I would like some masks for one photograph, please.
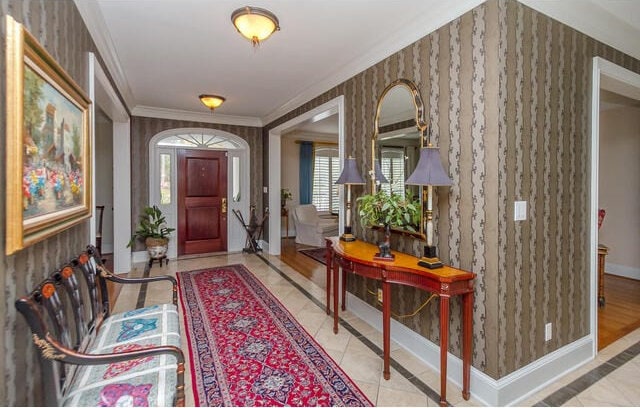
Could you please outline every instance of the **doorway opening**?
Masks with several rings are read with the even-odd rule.
[[[594,341],[593,356],[600,349],[640,326],[640,257],[636,249],[640,242],[640,213],[637,206],[640,183],[637,177],[640,160],[640,136],[638,122],[640,107],[640,75],[599,57],[593,59],[591,130],[592,139],[591,150],[591,292],[591,331]],[[604,218],[598,223],[599,210],[604,210]],[[604,244],[608,248],[604,252],[598,245]]]
[[[224,174],[226,185],[223,197],[217,197],[217,211],[212,205],[205,211],[211,214],[223,211],[227,215],[223,217],[216,216],[219,221],[223,219],[224,225],[218,225],[215,240],[219,240],[219,232],[225,235],[227,253],[241,251],[244,246],[244,231],[231,223],[238,222],[233,217],[227,216],[235,209],[244,214],[249,214],[250,177],[249,173],[250,147],[245,140],[234,134],[220,130],[204,128],[178,128],[161,132],[153,136],[149,145],[149,205],[157,205],[166,216],[167,225],[176,226],[177,230],[170,241],[167,256],[175,259],[178,255],[179,237],[185,233],[186,224],[182,223],[179,212],[179,186],[180,172],[186,171],[184,167],[179,166],[179,152],[194,152],[191,156],[213,152],[219,152],[225,159],[224,169],[219,173]],[[196,238],[203,236],[212,237],[208,226],[196,223],[190,226],[194,229],[205,228],[197,231]],[[212,252],[210,245],[199,246],[193,242],[189,245],[200,248],[188,251],[191,254]],[[213,166],[212,162],[205,162],[197,158],[192,165],[202,164],[206,168]],[[218,200],[222,198],[226,200],[224,210]],[[202,207],[192,213],[202,213]]]
[[[274,209],[281,207],[281,194],[280,196],[282,177],[282,135],[294,129],[301,124],[315,119],[325,118],[337,114],[338,154],[340,164],[344,163],[345,155],[345,118],[344,95],[341,95],[309,111],[274,128],[269,131],[269,169],[269,183],[268,187],[269,195],[269,208]],[[280,216],[270,216],[268,222],[268,252],[272,255],[281,255],[282,224]],[[339,223],[339,231],[344,230],[343,209],[345,204],[344,187],[339,186],[339,209],[338,213]]]

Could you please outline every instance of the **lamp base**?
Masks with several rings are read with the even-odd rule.
[[[423,257],[418,261],[418,265],[429,269],[435,269],[440,268],[444,266],[442,262],[437,257],[429,258]]]
[[[340,236],[340,240],[343,241],[348,242],[352,242],[356,240],[356,237],[350,233],[346,233],[346,232]]]
[[[439,259],[437,256],[437,249],[435,246],[431,246],[427,245],[428,246],[424,246],[424,256],[419,259],[418,265],[430,269],[436,269],[442,267],[443,263]]]
[[[340,236],[340,240],[347,242],[352,242],[356,240],[356,238],[351,232],[351,228],[350,226],[346,226],[345,225],[343,234]]]

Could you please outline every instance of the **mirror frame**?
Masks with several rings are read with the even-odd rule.
[[[404,78],[400,78],[393,81],[385,87],[378,99],[374,119],[374,130],[371,142],[371,155],[370,188],[371,193],[375,194],[377,189],[375,179],[375,172],[376,144],[379,134],[379,124],[381,109],[385,97],[389,91],[397,86],[403,86],[410,92],[415,109],[415,123],[416,127],[420,133],[420,148],[425,147],[425,141],[427,125],[424,118],[424,104],[420,93],[417,87],[413,81]],[[420,212],[421,215],[420,220],[419,231],[415,232],[396,228],[391,228],[392,232],[413,236],[423,240],[426,239],[424,224],[425,223],[424,214],[424,205],[426,198],[426,187],[420,186],[420,203],[421,207]]]

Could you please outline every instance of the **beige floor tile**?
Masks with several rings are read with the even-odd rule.
[[[630,362],[623,365],[611,373],[606,378],[624,397],[635,405],[640,405],[640,370],[637,364]]]
[[[362,381],[356,381],[354,380],[359,389],[363,392],[368,399],[369,399],[373,406],[378,406],[377,402],[378,390],[379,386],[375,383],[370,383]]]
[[[350,352],[348,348],[343,357],[340,364],[341,367],[349,377],[355,380],[379,385],[380,374],[382,371],[382,359],[371,353]]]
[[[636,405],[619,392],[616,392],[617,389],[614,382],[609,377],[605,377],[584,391],[577,395],[578,401],[584,406],[632,406]]]
[[[387,381],[383,377],[383,373],[380,373],[380,377],[379,382],[381,388],[387,388],[399,391],[405,391],[415,393],[421,393],[420,390],[407,379],[395,370],[396,369],[391,368],[390,373],[390,377]]]
[[[420,392],[411,392],[382,387],[380,387],[378,393],[377,406],[388,406],[401,407],[399,406],[417,407],[428,406],[428,397]]]

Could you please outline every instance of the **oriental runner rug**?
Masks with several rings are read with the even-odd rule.
[[[326,265],[326,257],[327,249],[325,248],[314,248],[312,249],[302,249],[297,251],[301,253],[325,265]]]
[[[372,406],[369,400],[283,306],[244,265],[229,265],[222,267],[177,273],[184,316],[185,331],[189,348],[195,404],[202,406]]]

